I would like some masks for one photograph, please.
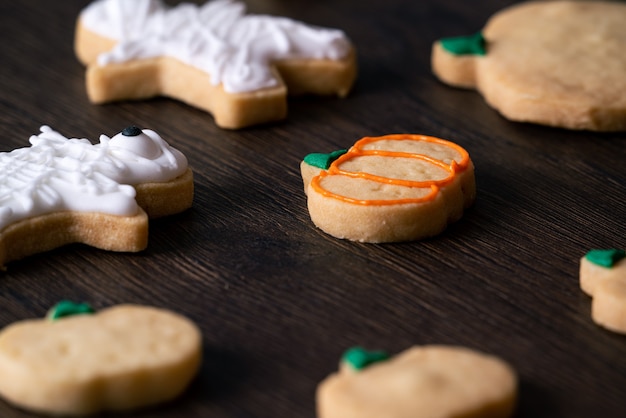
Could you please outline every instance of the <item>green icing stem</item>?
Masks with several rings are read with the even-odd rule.
[[[472,35],[446,38],[440,40],[442,47],[449,52],[455,55],[478,55],[482,56],[486,55],[486,41],[481,32],[479,32]]]
[[[93,314],[95,311],[89,304],[85,303],[78,303],[66,300],[58,302],[53,308],[51,308],[47,315],[47,320],[54,321],[67,316],[90,314]]]
[[[389,355],[383,351],[368,351],[360,347],[353,347],[345,352],[342,358],[342,362],[348,363],[351,366],[356,370],[361,370],[365,368],[373,363],[384,361],[389,359]]]
[[[626,251],[617,249],[593,249],[588,252],[585,256],[586,259],[592,263],[606,268],[611,268],[619,261],[626,258]]]
[[[312,166],[325,170],[327,170],[334,161],[349,150],[343,149],[326,154],[320,153],[315,153],[309,154],[304,157],[304,162]]]

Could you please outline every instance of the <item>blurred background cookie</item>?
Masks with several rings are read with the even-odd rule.
[[[593,321],[602,326],[612,331],[626,334],[626,251],[618,249],[595,249],[589,251],[580,261],[580,285],[582,290],[593,298],[591,313]]]
[[[287,113],[287,94],[306,94],[347,96],[357,75],[355,49],[342,31],[310,26],[290,19],[261,15],[246,15],[244,3],[228,0],[213,0],[200,7],[187,2],[171,8],[159,0],[97,0],[83,10],[78,19],[75,37],[75,49],[78,59],[87,66],[86,84],[89,101],[97,104],[120,100],[148,98],[161,95],[174,98],[211,113],[219,127],[234,129],[284,119]]]
[[[393,357],[386,356],[381,352],[369,352],[360,348],[348,350],[342,360],[339,372],[331,375],[321,382],[317,390],[317,418],[404,418],[408,417],[469,418],[504,418],[512,416],[516,404],[517,392],[517,377],[512,367],[501,359],[463,347],[429,345],[425,346],[415,346]]]
[[[626,5],[622,2],[582,1],[523,2],[502,10],[490,18],[481,33],[436,41],[432,50],[432,68],[438,79],[453,86],[477,89],[484,97],[487,103],[510,120],[535,123],[571,129],[606,131],[626,130],[626,55],[623,51],[626,34]]]
[[[137,305],[118,305],[95,313],[85,305],[65,301],[50,312],[47,319],[30,319],[9,325],[0,332],[0,395],[13,404],[25,409],[57,415],[85,415],[107,410],[118,411],[156,404],[173,399],[184,391],[196,374],[201,362],[202,352],[202,337],[196,325],[186,318],[169,310]]]

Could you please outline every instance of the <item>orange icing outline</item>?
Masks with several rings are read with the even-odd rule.
[[[348,151],[333,162],[327,171],[322,171],[311,180],[311,185],[315,191],[325,196],[349,203],[370,206],[377,206],[403,204],[421,203],[434,200],[441,187],[453,181],[459,173],[468,168],[470,159],[469,155],[465,149],[454,143],[439,138],[422,135],[400,134],[395,134],[377,137],[365,137],[356,142]],[[420,159],[448,171],[449,175],[445,178],[440,180],[420,181],[415,181],[389,178],[375,175],[364,172],[351,172],[342,170],[339,166],[344,162],[352,158],[369,155]],[[430,188],[431,192],[424,196],[419,198],[379,200],[368,200],[356,199],[334,193],[322,187],[320,183],[322,179],[329,175],[343,175],[355,178],[360,178],[376,182],[414,188]],[[407,152],[402,152],[379,150],[367,150],[362,147],[373,142],[383,141],[384,140],[406,140],[431,142],[454,149],[461,156],[461,160],[458,164],[454,158],[451,163],[447,164],[442,161],[426,155]]]

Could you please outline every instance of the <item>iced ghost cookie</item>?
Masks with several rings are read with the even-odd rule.
[[[218,127],[234,129],[284,119],[287,112],[286,94],[347,95],[356,76],[355,49],[341,30],[312,27],[286,18],[246,14],[244,3],[231,0],[212,0],[200,6],[186,2],[169,8],[160,0],[96,0],[80,13],[75,36],[75,52],[80,61],[87,66],[86,83],[89,100],[95,104],[128,99],[143,99],[160,95],[178,99],[212,114]]]
[[[130,127],[110,138],[103,134],[95,145],[86,139],[68,138],[44,125],[40,134],[30,138],[31,146],[0,154],[0,267],[8,262],[74,242],[82,243],[106,250],[134,252],[142,250],[147,246],[148,230],[148,219],[178,213],[190,207],[193,199],[193,175],[183,154],[171,146],[154,131]]]
[[[626,334],[626,251],[617,249],[596,249],[588,252],[580,261],[580,285],[582,290],[593,298],[592,303],[591,315],[594,322],[612,331]]]
[[[465,209],[473,203],[476,194],[473,164],[466,150],[454,143],[437,138],[420,135],[399,134],[376,137],[364,137],[347,150],[341,150],[326,154],[313,153],[306,156],[300,166],[306,194],[309,213],[314,224],[325,232],[335,237],[364,242],[376,243],[415,240],[430,237],[442,232],[448,224],[460,219]]]
[[[0,396],[18,407],[37,412],[58,415],[84,415],[104,411],[119,411],[151,405],[171,400],[183,392],[196,374],[201,362],[202,338],[198,327],[185,317],[167,310],[137,305],[119,305],[95,313],[86,305],[63,302],[49,313],[47,319],[34,319],[17,322],[0,331]]]
[[[432,51],[432,68],[437,77],[444,82],[453,86],[476,89],[483,95],[487,103],[510,120],[535,123],[571,129],[602,131],[626,130],[626,55],[623,50],[626,33],[626,4],[621,2],[583,1],[523,2],[502,10],[491,17],[482,31],[474,35],[440,39],[435,42]]]
[[[515,371],[504,361],[496,357],[461,347],[431,345],[413,347],[393,357],[386,356],[384,352],[369,352],[360,348],[348,350],[342,360],[339,372],[331,375],[319,384],[317,391],[317,418],[406,418],[410,417],[465,418],[504,418],[512,416],[517,399],[517,379]]]

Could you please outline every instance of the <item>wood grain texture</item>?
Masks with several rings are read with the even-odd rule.
[[[521,378],[519,417],[626,417],[626,337],[600,329],[590,320],[590,299],[578,287],[578,260],[589,248],[626,248],[626,135],[568,131],[505,121],[475,93],[450,88],[436,81],[429,70],[430,44],[439,37],[475,33],[490,15],[513,1],[411,0],[248,0],[249,11],[282,15],[320,25],[345,29],[358,48],[360,74],[353,93],[346,99],[305,97],[290,100],[287,121],[233,132],[217,129],[210,115],[168,99],[95,106],[88,104],[84,88],[84,70],[72,54],[74,21],[88,0],[0,2],[0,57],[0,147],[3,152],[28,145],[28,139],[44,123],[69,136],[96,138],[102,133],[112,135],[131,124],[153,129],[188,156],[195,175],[196,197],[191,211],[151,222],[148,250],[138,254],[117,254],[75,244],[14,263],[0,277],[0,328],[23,318],[42,317],[50,306],[64,298],[88,301],[98,308],[129,301],[176,310],[197,322],[204,333],[205,364],[189,391],[176,402],[128,416],[147,417],[314,417],[314,393],[317,383],[336,368],[341,352],[356,344],[398,352],[414,344],[440,343],[464,345],[501,356],[515,366]],[[345,148],[363,136],[404,132],[421,133],[453,140],[468,150],[475,164],[478,193],[475,206],[440,236],[420,242],[389,245],[369,245],[337,240],[316,229],[310,222],[297,166],[305,154]],[[0,400],[1,418],[32,417]]]

